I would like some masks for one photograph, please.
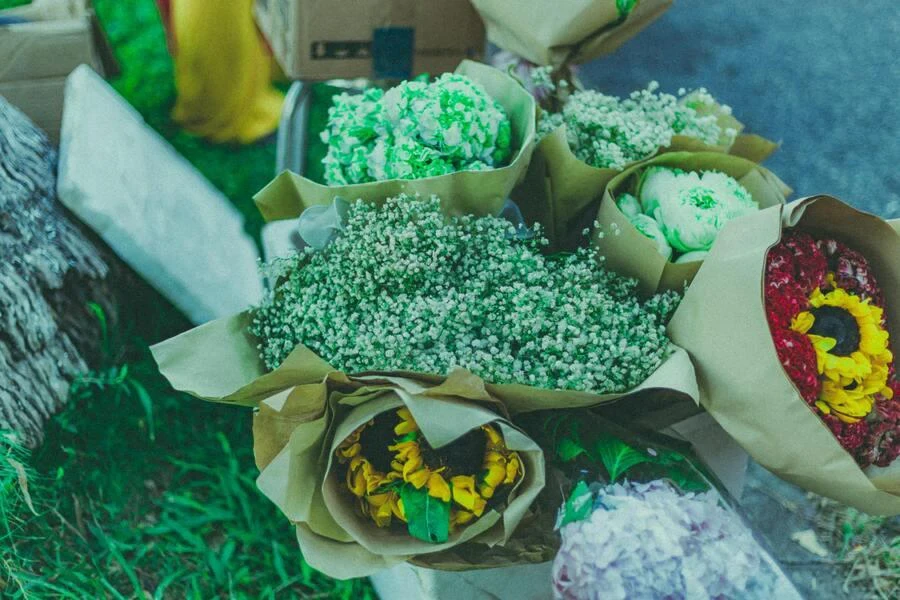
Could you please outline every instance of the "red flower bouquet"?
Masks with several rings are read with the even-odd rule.
[[[668,326],[670,338],[689,353],[697,371],[701,402],[706,411],[763,467],[798,486],[875,515],[900,515],[900,419],[900,389],[891,348],[891,336],[900,333],[900,304],[895,300],[900,286],[900,234],[881,218],[855,210],[832,196],[815,196],[757,211],[729,222],[721,231]]]
[[[851,453],[861,468],[873,465],[887,467],[900,453],[900,399],[894,393],[899,390],[884,308],[884,295],[866,258],[838,240],[827,238],[817,240],[807,233],[790,231],[768,252],[764,288],[766,313],[779,360],[803,398],[828,426],[846,450]]]

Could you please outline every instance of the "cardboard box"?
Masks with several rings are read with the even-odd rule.
[[[95,48],[92,22],[83,2],[61,1],[39,2],[19,8],[0,12],[0,16],[21,18],[29,21],[0,26],[0,56],[7,59],[0,62],[0,95],[19,108],[41,128],[45,130],[54,142],[58,141],[62,115],[64,83],[67,75],[78,65],[86,63],[100,70],[98,57]]]
[[[463,58],[478,59],[484,54],[485,36],[483,23],[468,0],[255,0],[255,18],[286,75],[292,79],[319,80],[339,78],[406,79],[421,73],[437,74],[453,70]]]

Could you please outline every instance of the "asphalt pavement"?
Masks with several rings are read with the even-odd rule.
[[[818,0],[814,2],[677,0],[666,14],[613,54],[584,65],[579,73],[586,86],[622,96],[655,79],[664,91],[674,93],[680,88],[706,87],[716,98],[732,107],[735,116],[751,131],[783,144],[765,164],[796,190],[793,198],[822,193],[834,195],[859,208],[890,218],[900,217],[900,39],[900,0]],[[790,539],[793,533],[812,527],[816,516],[815,501],[795,486],[784,483],[757,465],[752,465],[742,503],[752,523],[763,535],[805,596],[825,599],[866,597],[862,589],[843,590],[844,576],[834,557],[818,558]]]
[[[781,142],[783,147],[765,163],[796,190],[794,198],[819,193],[830,193],[862,209],[891,218],[900,217],[900,59],[900,0],[818,0],[814,2],[677,0],[663,16],[613,54],[583,66],[580,77],[590,87],[623,96],[653,80],[660,82],[663,91],[674,93],[680,88],[706,87],[717,99],[732,106],[735,116],[747,125],[747,130]]]

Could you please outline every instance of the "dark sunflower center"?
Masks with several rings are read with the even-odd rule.
[[[484,433],[480,428],[471,431],[438,450],[432,448],[423,437],[419,437],[423,460],[428,467],[433,470],[443,467],[447,468],[448,476],[463,475],[477,475],[482,469],[487,440]]]
[[[848,356],[859,348],[860,338],[860,331],[855,318],[848,312],[841,308],[830,306],[824,306],[810,310],[814,317],[814,323],[809,332],[816,335],[833,338],[837,341],[836,345],[830,352],[835,355],[842,356]]]
[[[374,423],[363,430],[360,435],[361,453],[367,458],[374,468],[382,473],[390,473],[391,467],[392,453],[388,450],[388,446],[393,445],[397,436],[394,432],[395,419],[392,413],[386,413],[375,418]]]

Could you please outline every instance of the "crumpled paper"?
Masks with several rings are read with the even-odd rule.
[[[783,229],[797,228],[817,237],[838,238],[867,257],[888,299],[885,313],[891,333],[900,332],[900,302],[890,301],[900,287],[900,234],[881,218],[857,210],[830,196],[816,196],[774,206],[726,224],[668,326],[671,339],[688,350],[698,373],[702,406],[759,464],[791,483],[874,515],[900,515],[900,460],[885,469],[869,468],[863,471],[822,420],[811,410],[785,372],[776,353],[765,311],[763,284],[767,251],[780,240]]]

